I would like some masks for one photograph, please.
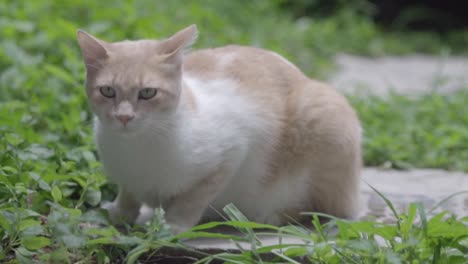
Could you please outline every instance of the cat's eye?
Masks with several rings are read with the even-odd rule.
[[[145,88],[141,90],[140,89],[138,96],[139,100],[140,99],[148,100],[154,97],[157,93],[157,89],[153,88]]]
[[[110,98],[114,98],[116,96],[116,92],[115,92],[114,88],[113,88],[110,86],[101,86],[99,89],[101,94],[105,97]]]

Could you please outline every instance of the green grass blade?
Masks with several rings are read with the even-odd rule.
[[[421,221],[421,227],[423,231],[424,237],[427,237],[427,217],[425,209],[422,203],[418,202],[417,204],[416,202],[416,206],[418,210],[420,219]]]
[[[460,191],[452,194],[448,196],[440,201],[435,205],[428,211],[428,214],[431,214],[439,207],[444,203],[449,200],[459,195],[468,193],[468,190],[463,190],[465,191]]]
[[[302,264],[298,262],[293,259],[288,257],[281,253],[275,251],[271,251],[272,253],[281,258],[287,261],[289,262],[287,263],[300,264]]]
[[[379,191],[371,185],[369,183],[365,182],[371,189],[375,192],[384,200],[387,205],[391,210],[397,221],[396,223],[398,228],[399,231],[400,229],[400,222],[401,220],[398,213],[397,212],[391,201],[384,195]]]

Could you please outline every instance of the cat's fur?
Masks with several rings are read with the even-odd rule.
[[[194,42],[197,32],[196,26],[191,26],[164,40],[145,40],[108,43],[97,39],[82,31],[77,32],[87,70],[86,90],[92,110],[96,114],[95,133],[99,154],[108,177],[119,185],[120,191],[116,200],[107,207],[113,220],[135,221],[142,203],[152,207],[162,206],[166,212],[166,218],[177,233],[192,226],[204,218],[215,217],[222,207],[232,202],[251,220],[280,225],[293,218],[298,219],[301,211],[318,211],[341,217],[351,217],[356,213],[359,189],[361,128],[355,113],[344,97],[325,84],[308,78],[296,67],[276,53],[252,47],[232,46],[202,50],[186,54],[185,50]],[[138,99],[138,91],[146,87],[159,88],[157,95],[149,100]],[[116,91],[116,98],[105,98],[99,91],[100,86],[112,86]]]

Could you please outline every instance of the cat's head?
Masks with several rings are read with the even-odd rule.
[[[148,125],[157,126],[158,121],[165,122],[176,112],[180,98],[182,86],[182,64],[184,52],[195,41],[197,34],[196,26],[192,25],[163,40],[149,40],[127,41],[110,43],[98,39],[80,29],[77,34],[79,45],[81,49],[86,67],[86,91],[92,110],[100,120],[101,124],[114,130],[125,132],[133,132],[147,128]]]

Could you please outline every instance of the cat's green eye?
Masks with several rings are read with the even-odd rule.
[[[110,98],[114,98],[116,96],[116,92],[115,92],[114,88],[113,88],[110,86],[103,86],[99,88],[101,94],[105,97]]]
[[[154,97],[157,93],[157,89],[153,88],[145,88],[141,90],[140,89],[138,96],[139,100],[140,99],[148,100]]]

